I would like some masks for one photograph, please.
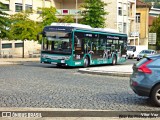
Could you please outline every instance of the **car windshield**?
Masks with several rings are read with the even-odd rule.
[[[144,50],[139,53],[141,54],[151,54],[153,52],[148,50]]]
[[[127,50],[131,50],[131,51],[135,49],[135,46],[127,46]]]
[[[141,65],[149,60],[148,58],[143,58],[143,59],[136,63],[137,68],[138,67],[141,66]]]

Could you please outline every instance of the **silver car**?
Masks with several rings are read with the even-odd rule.
[[[142,50],[137,56],[137,61],[138,61],[143,58],[154,54],[157,52],[154,50]]]

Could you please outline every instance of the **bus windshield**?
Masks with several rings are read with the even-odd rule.
[[[43,44],[42,51],[50,52],[55,53],[61,54],[65,53],[64,54],[66,53],[71,54],[72,49],[71,48],[71,33],[67,32],[56,31],[54,32],[46,32],[44,36],[42,44]]]

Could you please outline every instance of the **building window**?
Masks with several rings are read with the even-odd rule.
[[[27,12],[32,12],[32,5],[30,5],[26,4],[25,6],[25,10],[29,11]]]
[[[2,43],[2,48],[12,48],[12,43],[4,43],[3,45]]]
[[[38,10],[37,13],[38,14],[42,14],[42,11]]]
[[[127,33],[127,24],[125,23],[123,23],[123,33]]]
[[[140,23],[140,13],[136,13],[136,23]]]
[[[15,12],[21,12],[22,10],[22,4],[20,3],[15,3]]]
[[[15,48],[22,47],[23,47],[23,43],[15,43]]]
[[[4,4],[3,2],[1,6],[0,4],[0,10],[5,11],[9,11],[9,4]]]
[[[121,16],[122,16],[122,7],[118,7],[118,15]]]
[[[122,23],[118,23],[118,29],[121,34],[123,32],[122,27]]]

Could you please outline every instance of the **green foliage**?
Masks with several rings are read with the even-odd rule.
[[[10,39],[19,40],[36,40],[37,33],[41,31],[41,28],[39,24],[34,21],[33,21],[28,18],[29,16],[29,14],[27,13],[18,13],[13,15],[9,18],[12,20],[12,24],[10,28],[10,35],[11,33]]]
[[[141,0],[144,2],[151,4],[151,2],[154,2],[154,6],[152,7],[156,8],[160,8],[160,0]]]
[[[49,25],[54,22],[57,22],[58,20],[55,14],[56,14],[56,9],[53,7],[49,7],[51,8],[38,8],[39,11],[43,11],[42,12],[39,17],[40,18],[42,18],[42,25],[45,26]]]
[[[8,31],[10,24],[10,20],[8,18],[8,14],[7,14],[1,10],[2,9],[4,8],[5,10],[5,6],[1,3],[3,2],[0,2],[0,38],[8,38],[9,36]]]
[[[105,26],[105,17],[103,17],[109,13],[105,12],[104,8],[107,4],[103,2],[100,0],[85,0],[81,7],[84,8],[84,9],[81,14],[83,17],[81,21],[82,24],[90,25],[92,27],[97,28],[95,27],[104,28]]]
[[[62,18],[58,20],[58,22],[63,23],[74,23],[74,19],[72,15],[67,15]]]
[[[152,25],[149,31],[153,33],[156,33],[157,35],[157,44],[156,42],[157,49],[160,49],[160,16],[154,20]]]

